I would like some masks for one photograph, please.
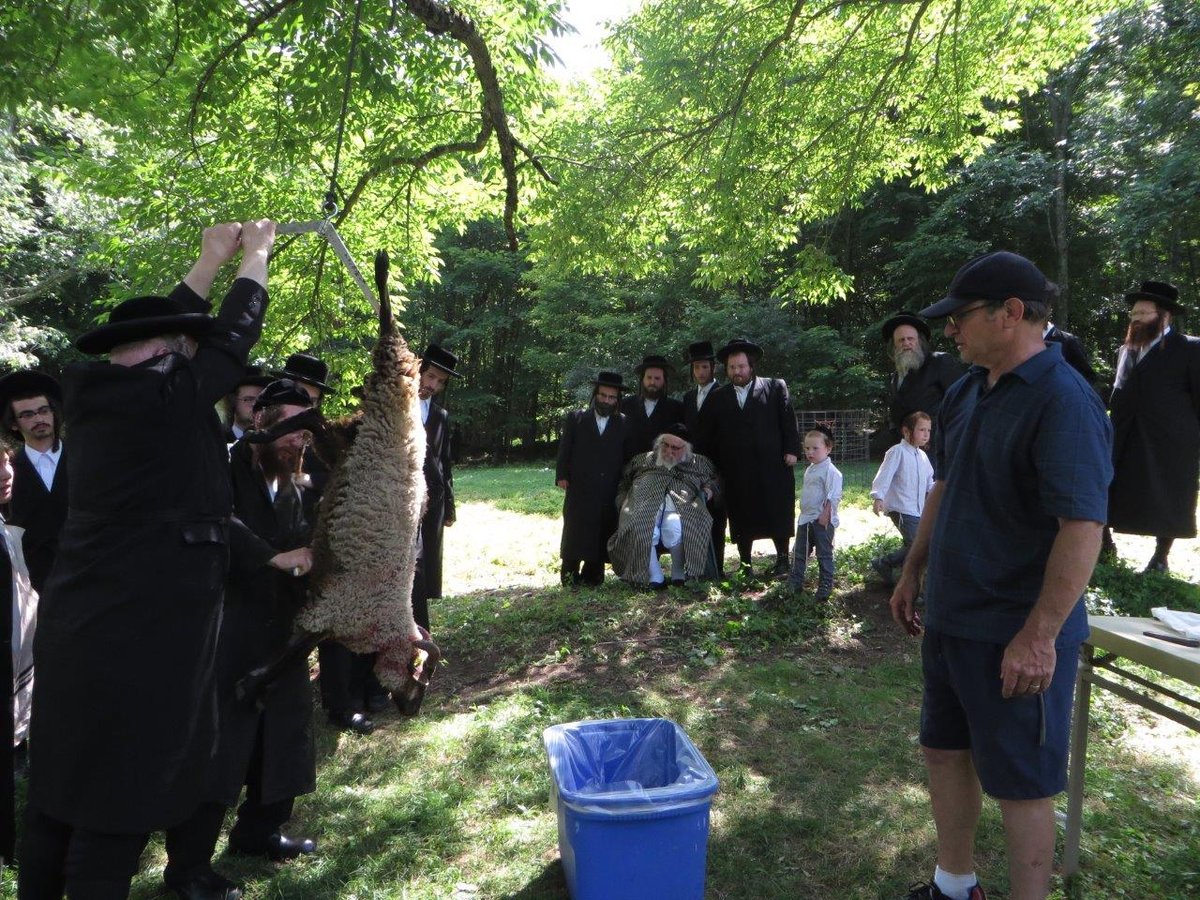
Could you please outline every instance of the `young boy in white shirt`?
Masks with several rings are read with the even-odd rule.
[[[837,508],[842,496],[843,479],[841,473],[833,464],[829,457],[833,447],[832,431],[824,425],[818,425],[804,435],[803,449],[809,465],[805,470],[801,495],[801,511],[798,517],[792,567],[787,584],[795,590],[802,590],[808,556],[815,550],[819,568],[819,580],[815,599],[819,601],[827,600],[831,595],[835,570],[833,561],[834,533],[839,522]]]
[[[890,586],[894,584],[894,570],[902,566],[915,539],[927,495],[932,490],[934,481],[932,465],[923,449],[928,443],[931,433],[931,417],[923,411],[916,411],[909,414],[901,424],[902,440],[887,451],[872,484],[870,493],[873,499],[873,510],[876,515],[887,513],[899,531],[903,542],[900,549],[871,560],[871,568]]]

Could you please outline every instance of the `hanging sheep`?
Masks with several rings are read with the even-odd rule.
[[[301,428],[312,432],[314,450],[332,469],[321,503],[313,543],[313,561],[307,602],[297,616],[297,633],[278,659],[250,673],[238,686],[239,697],[257,700],[284,661],[309,652],[320,641],[331,637],[357,653],[376,652],[375,673],[403,715],[417,715],[427,686],[441,656],[428,633],[414,622],[411,601],[419,531],[425,497],[424,464],[425,438],[417,397],[419,359],[409,350],[393,319],[387,287],[388,258],[382,250],[376,257],[376,284],[379,294],[379,338],[373,356],[373,369],[363,385],[361,409],[352,416],[330,423],[315,409],[283,420],[270,430],[249,436],[252,441],[270,441]]]

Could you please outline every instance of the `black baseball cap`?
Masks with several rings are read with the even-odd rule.
[[[946,296],[936,303],[920,311],[919,315],[926,318],[942,318],[952,314],[964,305],[979,300],[1001,303],[1012,296],[1025,301],[1050,303],[1058,291],[1056,285],[1047,279],[1034,263],[1018,254],[1006,251],[996,251],[978,257],[963,265],[954,276]]]

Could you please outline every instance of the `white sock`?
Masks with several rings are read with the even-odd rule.
[[[656,545],[651,545],[649,557],[649,576],[652,583],[662,582],[664,578]]]
[[[971,890],[977,883],[977,878],[974,872],[967,874],[950,874],[937,865],[933,880],[936,887],[950,900],[968,900]]]

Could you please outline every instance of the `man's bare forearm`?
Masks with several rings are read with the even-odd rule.
[[[1026,622],[1026,628],[1031,628],[1035,637],[1052,640],[1056,638],[1064,622],[1085,590],[1099,554],[1103,527],[1102,523],[1083,520],[1060,520],[1059,532],[1055,539],[1048,559],[1042,588],[1037,601]]]

